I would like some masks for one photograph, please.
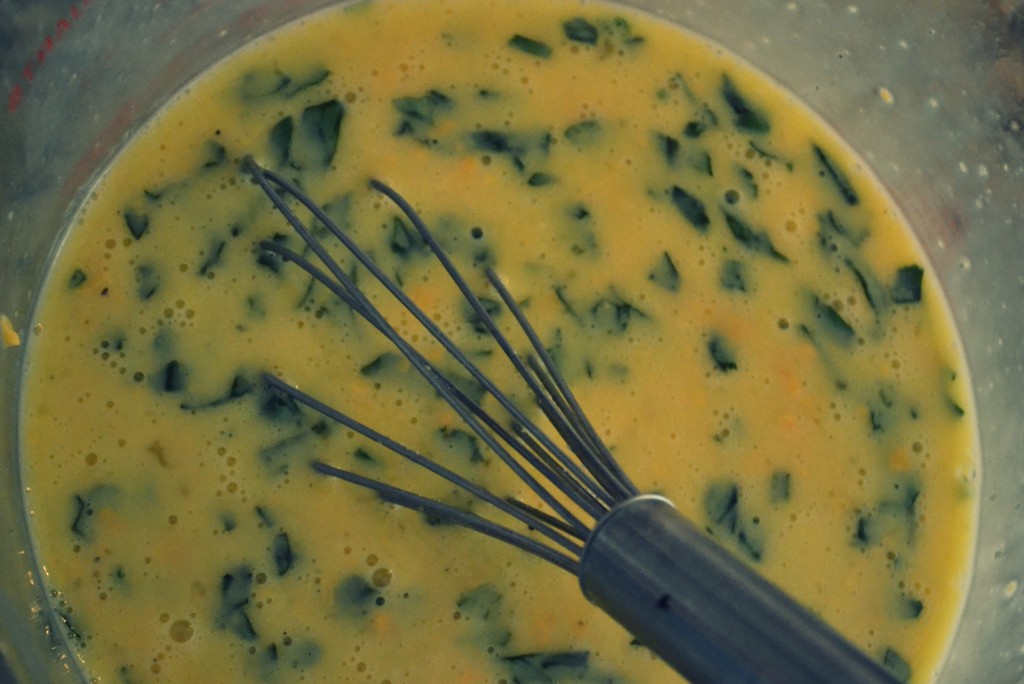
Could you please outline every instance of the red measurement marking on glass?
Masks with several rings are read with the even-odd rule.
[[[18,109],[30,84],[34,81],[38,69],[42,67],[59,42],[63,39],[81,17],[90,4],[91,0],[80,0],[79,2],[71,5],[68,14],[57,21],[53,32],[47,35],[40,45],[34,58],[28,61],[21,72],[21,80],[12,87],[8,97],[8,111],[13,113]]]

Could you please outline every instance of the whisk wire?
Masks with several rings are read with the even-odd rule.
[[[257,182],[297,232],[330,271],[333,279],[304,258],[278,243],[266,243],[265,247],[294,262],[331,290],[395,344],[411,363],[435,388],[480,438],[536,493],[561,516],[576,532],[575,536],[582,538],[589,529],[551,493],[530,475],[477,419],[482,418],[507,444],[551,482],[561,485],[565,480],[565,469],[552,470],[549,459],[537,459],[535,448],[526,448],[461,393],[396,332],[286,204],[272,185],[276,185],[308,207],[314,214],[371,272],[452,354],[458,362],[478,378],[482,386],[511,413],[516,424],[531,425],[508,398],[485,377],[426,316],[373,262],[367,255],[294,186],[273,172],[262,170],[251,159],[246,163]],[[606,504],[595,505],[594,491],[600,493],[606,501],[609,497],[540,432],[541,442],[547,442],[541,452],[555,455],[554,461],[567,465],[577,480],[566,488],[572,501],[596,518],[608,509]],[[484,321],[512,355],[511,346],[476,299],[476,306]],[[443,253],[414,211],[410,218],[431,241],[436,252]],[[475,299],[457,270],[449,263],[450,273],[471,300]],[[559,432],[567,432],[566,418],[549,410],[549,415]],[[533,382],[533,388],[539,401],[550,404],[549,400]],[[413,212],[403,200],[400,208],[405,212]],[[389,197],[398,195],[391,190]],[[521,361],[516,368],[524,368]],[[387,187],[377,182],[376,187]]]
[[[314,469],[323,474],[352,483],[377,492],[384,500],[406,508],[432,514],[509,544],[540,557],[575,575],[578,562],[574,558],[559,552],[535,540],[506,528],[487,519],[414,493],[357,474],[319,462],[314,464]],[[537,518],[549,524],[551,522],[541,518]],[[531,511],[524,511],[529,515]]]
[[[560,415],[565,416],[575,428],[574,432],[580,436],[586,453],[592,456],[584,461],[585,465],[610,476],[610,480],[603,483],[609,491],[618,493],[613,504],[636,495],[639,491],[618,464],[596,432],[532,325],[493,269],[487,269],[486,276],[516,320],[543,366],[543,371],[531,355],[526,359],[534,374],[543,384],[547,394],[558,404]],[[592,473],[597,477],[597,471]]]
[[[278,186],[308,209],[430,333],[517,421],[530,427],[549,451],[557,455],[561,451],[546,435],[532,424],[506,395],[497,388],[443,331],[380,269],[378,265],[311,200],[293,184],[273,171],[262,169],[250,158],[244,163],[256,181],[300,236],[324,263],[350,296],[361,303],[355,310],[389,339],[446,400],[474,432],[543,500],[582,532],[588,528],[549,491],[530,474],[466,412],[464,403],[451,401],[447,387],[451,384],[420,355],[401,335],[397,333],[287,205],[273,186]],[[380,190],[396,203],[422,234],[428,237],[435,253],[444,254],[411,206],[395,192],[379,181],[371,181],[371,186]],[[458,272],[453,266],[448,272],[469,298],[476,299]],[[486,320],[490,320],[477,299],[476,307]],[[558,459],[566,463],[572,463],[563,453]],[[270,248],[281,254],[281,248]],[[593,516],[600,512],[587,511]],[[529,454],[521,454],[529,460]]]
[[[411,222],[484,326],[520,376],[527,384],[541,409],[564,438],[565,428],[573,425],[573,414],[560,411],[551,401],[557,398],[539,385],[506,336],[500,329],[416,211],[399,193],[381,181],[372,178],[369,185],[388,197]],[[596,483],[588,478],[573,459],[553,445],[543,432],[511,406],[504,407],[512,413],[513,417],[533,433],[565,467],[575,474],[609,508],[619,500],[602,483]],[[493,270],[488,267],[485,274],[534,347],[543,349],[543,345],[523,314],[518,304]],[[591,474],[590,459],[579,454],[588,453],[578,450],[587,446],[584,442],[576,441],[577,448],[570,447]],[[549,370],[559,373],[552,363]],[[563,381],[562,387],[568,388]]]
[[[544,545],[539,545],[549,551],[571,561],[581,553],[583,547],[561,534],[566,529],[536,525],[537,516],[520,506],[513,505],[453,471],[343,413],[272,375],[266,373],[263,379],[270,387],[284,393],[319,413],[341,424],[477,497],[530,526],[570,552],[573,556],[560,553]],[[406,506],[419,510],[428,510],[443,517],[464,523],[468,517],[479,518],[472,528],[494,536],[493,529],[500,528],[505,531],[500,538],[507,539],[506,533],[526,539],[528,538],[483,518],[444,504],[407,492],[407,500],[396,496],[397,488],[318,461],[313,467],[318,471],[372,489],[396,504],[407,505],[402,501],[416,501],[416,506]],[[538,544],[531,539],[529,544],[516,543],[521,548],[532,551]],[[564,563],[558,562],[559,567],[564,567]]]

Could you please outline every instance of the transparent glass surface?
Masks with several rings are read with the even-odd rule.
[[[940,681],[1011,683],[1024,681],[1024,526],[1024,253],[1024,3],[1020,0],[893,2],[889,0],[635,0],[629,3],[704,34],[768,73],[816,110],[870,165],[912,224],[947,294],[973,379],[983,465],[980,488],[981,516],[974,576],[965,612]],[[43,598],[45,571],[33,558],[24,519],[18,473],[18,401],[21,367],[32,338],[31,319],[34,301],[67,219],[98,174],[141,123],[193,76],[249,40],[293,18],[330,4],[327,0],[259,1],[170,0],[128,3],[0,0],[0,313],[9,318],[22,344],[0,349],[0,664],[0,682],[80,681],[72,658],[63,650]]]

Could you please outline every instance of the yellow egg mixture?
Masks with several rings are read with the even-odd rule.
[[[59,631],[92,681],[671,682],[678,677],[583,597],[569,573],[474,533],[382,502],[376,495],[312,471],[317,458],[484,514],[485,506],[264,385],[261,373],[274,373],[494,490],[538,503],[373,330],[301,270],[258,245],[268,239],[301,250],[300,241],[239,166],[246,154],[299,183],[479,362],[507,384],[491,342],[395,206],[367,186],[372,177],[390,184],[415,206],[489,306],[498,299],[481,275],[493,266],[522,305],[613,452],[642,489],[667,494],[689,518],[813,609],[903,680],[928,681],[940,665],[963,601],[973,545],[977,461],[967,379],[936,281],[894,207],[833,134],[787,94],[716,49],[676,28],[611,5],[563,1],[379,0],[320,13],[243,49],[189,86],[120,153],[79,211],[53,266],[30,339],[22,419],[26,503]],[[402,331],[423,338],[413,321],[368,288]],[[370,286],[366,271],[342,258],[358,283]],[[510,329],[511,314],[494,305],[497,322]],[[426,346],[428,358],[451,368],[434,346]],[[467,380],[467,393],[492,401]]]

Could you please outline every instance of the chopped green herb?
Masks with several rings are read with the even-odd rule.
[[[210,168],[218,166],[224,163],[227,158],[226,148],[222,145],[214,141],[206,141],[204,148],[205,156],[205,160],[202,164],[202,168]]]
[[[704,133],[718,125],[718,117],[710,108],[704,105],[696,118],[686,123],[682,131],[684,136],[691,139],[695,139],[701,137]]]
[[[857,193],[853,188],[847,177],[832,161],[822,148],[817,145],[813,145],[813,150],[819,166],[819,176],[829,180],[843,201],[852,207],[859,203],[859,198]]]
[[[343,580],[335,587],[333,595],[335,608],[342,616],[351,617],[366,616],[376,603],[376,599],[381,596],[381,592],[360,575],[353,574]]]
[[[534,653],[503,657],[502,659],[509,669],[513,682],[517,684],[541,684],[562,681],[579,681],[589,674],[589,653],[585,651],[568,651],[551,653]]]
[[[171,360],[162,367],[158,372],[153,375],[153,381],[157,390],[172,393],[184,391],[187,378],[187,372],[183,364],[177,360]]]
[[[748,292],[748,278],[745,264],[741,261],[730,259],[725,259],[722,264],[719,275],[719,282],[723,289],[730,291],[741,292]]]
[[[550,131],[524,132],[505,132],[486,129],[472,132],[469,136],[470,144],[481,152],[500,155],[507,157],[516,171],[528,177],[533,171],[548,155],[554,138]]]
[[[459,597],[456,604],[460,612],[465,616],[475,619],[486,620],[497,616],[502,596],[501,592],[492,584],[482,584]]]
[[[261,385],[259,399],[259,412],[262,417],[271,422],[281,424],[292,424],[298,426],[302,424],[302,415],[301,410],[293,397],[266,385]]]
[[[278,576],[282,576],[294,567],[295,557],[292,547],[287,534],[282,532],[275,536],[271,543],[271,553],[274,565]]]
[[[484,463],[484,458],[477,436],[458,428],[443,426],[437,433],[443,446],[452,456],[469,463]]]
[[[445,374],[456,388],[467,398],[474,403],[479,404],[487,393],[487,391],[482,384],[468,374],[457,370],[449,370],[445,369]]]
[[[506,153],[512,150],[512,143],[509,135],[497,131],[489,130],[483,130],[472,133],[471,138],[474,145],[483,151],[497,153]]]
[[[465,320],[477,334],[488,334],[488,329],[482,318],[478,315],[475,309],[467,302],[462,303]],[[502,310],[502,306],[500,302],[496,300],[484,297],[478,297],[484,311],[489,317],[494,318],[498,316]]]
[[[811,302],[813,314],[820,327],[832,341],[843,346],[848,346],[855,340],[856,334],[853,328],[834,307],[816,296],[812,296]]]
[[[620,51],[629,48],[634,48],[644,43],[645,39],[643,36],[635,35],[629,22],[624,17],[616,16],[607,20],[601,21],[598,29],[607,36],[606,41],[606,49],[611,50],[617,47]]]
[[[947,405],[951,412],[958,418],[963,417],[966,413],[964,409],[958,402],[951,398],[947,398]]]
[[[891,648],[886,648],[882,661],[883,666],[900,682],[907,682],[911,679],[912,671],[908,662],[895,650]]]
[[[312,433],[306,430],[301,430],[272,443],[259,449],[257,454],[261,462],[269,473],[278,476],[287,476],[296,453],[296,449],[306,442]]]
[[[732,111],[733,115],[733,123],[737,129],[750,133],[759,134],[767,133],[770,129],[770,122],[766,115],[748,102],[746,98],[740,94],[732,80],[728,75],[724,75],[722,83],[721,92],[723,98]]]
[[[710,222],[703,202],[699,199],[678,186],[673,186],[670,190],[670,196],[674,205],[681,215],[699,232],[703,233],[707,232]]]
[[[846,259],[844,262],[848,269],[852,272],[860,287],[870,308],[877,314],[881,309],[884,302],[884,290],[867,268],[868,267],[858,265],[851,259]]]
[[[541,41],[524,36],[520,34],[515,34],[508,42],[509,47],[533,56],[546,59],[550,57],[552,53],[551,47]]]
[[[582,17],[575,17],[564,22],[562,26],[564,34],[570,41],[581,43],[589,45],[593,45],[597,43],[598,33],[598,28]]]
[[[127,209],[124,213],[125,222],[132,236],[137,240],[141,238],[150,229],[150,220],[148,215],[139,213],[131,209]]]
[[[377,463],[376,457],[367,450],[361,447],[357,447],[352,454],[353,458],[364,463]]]
[[[72,496],[72,521],[70,527],[73,536],[80,540],[91,541],[94,536],[93,524],[95,512],[100,509],[110,507],[119,490],[112,485],[99,484],[81,493],[77,493]]]
[[[454,106],[453,100],[439,90],[431,89],[422,96],[397,98],[391,102],[400,114],[400,120],[395,132],[395,136],[410,136],[427,144],[433,144],[437,142],[427,137],[429,132],[434,126],[438,118],[452,110]]]
[[[542,172],[535,172],[528,177],[527,184],[531,186],[537,187],[549,185],[557,181],[555,176],[551,174]]]
[[[609,295],[601,298],[590,308],[590,314],[595,327],[608,333],[617,334],[625,333],[635,316],[643,317],[644,313],[614,292]]]
[[[191,400],[182,402],[181,408],[185,410],[195,410],[215,408],[249,395],[254,390],[254,383],[248,376],[240,372],[232,378],[229,388],[226,393],[213,399],[199,401]]]
[[[80,269],[75,269],[68,281],[68,285],[69,289],[76,289],[82,285],[87,279],[86,274]]]
[[[842,222],[834,211],[830,210],[818,214],[819,234],[823,246],[827,246],[833,251],[839,250],[835,245],[836,238],[842,239],[854,246],[860,246],[869,234],[868,229],[853,229]]]
[[[742,245],[753,252],[765,255],[777,261],[788,262],[788,258],[784,255],[777,251],[766,231],[755,231],[748,223],[731,212],[723,210],[727,225],[734,238]]]
[[[294,130],[294,119],[290,116],[286,116],[273,125],[270,131],[268,139],[273,163],[278,166],[283,166],[289,162],[291,155],[291,149]]]
[[[310,70],[307,74],[294,78],[275,69],[270,71],[254,70],[247,72],[240,81],[239,88],[239,94],[244,99],[256,99],[274,96],[290,98],[302,91],[320,84],[328,78],[330,71],[322,67]]]
[[[81,632],[71,617],[71,611],[64,607],[55,611],[63,633],[69,639],[78,642],[82,642],[83,637]]]
[[[598,244],[593,225],[592,217],[588,208],[583,204],[573,204],[566,210],[569,218],[568,227],[568,237],[571,243],[570,249],[574,255],[593,254],[597,252]]]
[[[659,133],[655,133],[655,139],[656,147],[669,166],[673,166],[678,158],[680,147],[679,140],[671,136]]]
[[[764,533],[756,519],[750,521],[744,520],[741,514],[741,493],[739,487],[734,482],[720,481],[711,483],[705,491],[703,503],[706,516],[709,521],[709,532],[721,532],[732,538],[737,544],[740,550],[753,561],[761,561],[764,553]]]
[[[370,377],[375,377],[384,373],[390,372],[401,364],[402,358],[399,354],[392,352],[384,352],[376,357],[371,361],[360,368],[360,373],[365,376]]]
[[[657,263],[651,270],[648,275],[648,279],[668,291],[675,292],[679,290],[681,279],[677,268],[667,250],[661,256]]]
[[[314,143],[316,151],[312,157],[323,167],[329,166],[334,157],[337,149],[340,133],[340,129],[345,113],[345,107],[338,99],[332,99],[304,109],[301,116],[301,128],[306,139]]]
[[[919,618],[922,613],[924,608],[924,604],[921,600],[908,595],[902,595],[898,601],[895,609],[898,617],[907,620],[913,620]]]
[[[241,565],[222,575],[219,585],[220,589],[220,602],[216,624],[218,628],[230,631],[240,638],[246,641],[252,641],[257,638],[257,634],[249,617],[246,610],[252,589],[253,573],[251,566]]]
[[[415,253],[426,251],[427,246],[419,232],[409,226],[402,218],[395,216],[391,222],[390,240],[388,244],[391,252],[401,257],[408,257]]]
[[[737,370],[738,366],[735,354],[731,347],[721,335],[714,333],[710,336],[707,346],[708,352],[715,367],[719,372],[726,373]]]
[[[211,272],[213,268],[219,264],[222,258],[227,242],[223,240],[217,240],[208,251],[197,272],[199,276],[206,276]]]
[[[774,504],[782,503],[788,501],[791,495],[791,474],[787,471],[783,471],[779,470],[772,473],[769,486],[769,495],[770,501]]]
[[[260,506],[258,505],[254,507],[254,511],[260,522],[260,526],[264,528],[272,528],[275,524],[275,519],[274,517],[265,506]]]
[[[893,283],[889,290],[893,302],[897,304],[913,304],[921,302],[922,291],[923,269],[917,265],[908,265],[900,268],[897,272]]]
[[[155,267],[149,264],[141,264],[136,266],[135,270],[136,290],[137,295],[141,301],[145,301],[151,298],[158,291],[160,284],[160,277],[159,273]]]
[[[759,186],[753,173],[743,166],[737,168],[737,173],[744,186],[746,189],[749,196],[755,199],[758,197],[759,191]]]
[[[563,135],[569,142],[578,147],[585,147],[593,144],[599,135],[602,128],[600,122],[592,119],[579,122],[568,127],[564,130]]]

